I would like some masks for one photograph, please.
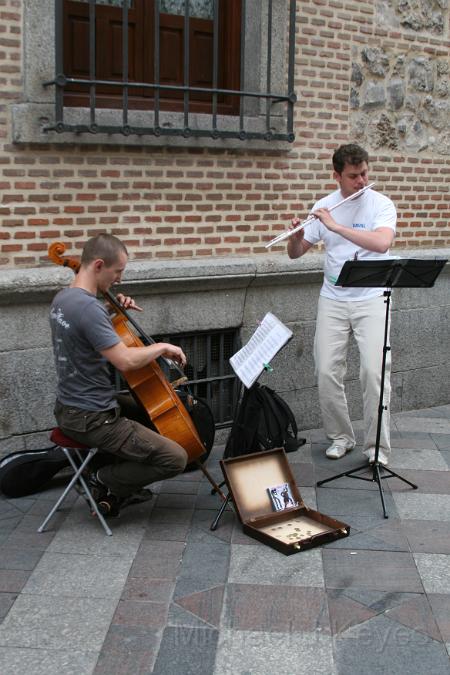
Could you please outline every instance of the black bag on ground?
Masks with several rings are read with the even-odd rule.
[[[0,460],[0,492],[7,497],[17,498],[33,494],[43,489],[51,478],[62,469],[70,465],[63,451],[56,446],[50,448],[35,450],[13,452]]]
[[[181,390],[177,390],[178,395],[190,416],[193,422],[195,428],[205,448],[205,453],[197,459],[202,464],[207,460],[214,444],[215,432],[215,423],[212,411],[206,400],[197,396],[190,396],[185,392]],[[185,472],[189,472],[198,468],[197,460],[188,464],[185,469]]]
[[[293,452],[307,441],[303,438],[298,438],[298,431],[295,418],[288,404],[274,390],[256,383],[251,388],[245,390],[224,451],[224,458],[233,457],[271,449],[282,446],[286,452]]]

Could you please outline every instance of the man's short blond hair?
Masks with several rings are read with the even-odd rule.
[[[81,257],[81,265],[86,266],[96,259],[102,259],[108,267],[117,262],[121,253],[123,253],[128,256],[127,250],[124,244],[115,236],[108,234],[100,234],[87,241],[83,249]]]

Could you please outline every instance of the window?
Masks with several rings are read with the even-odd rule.
[[[24,40],[23,101],[12,105],[14,143],[126,144],[131,145],[199,147],[198,138],[202,138],[201,147],[213,147],[266,149],[269,141],[272,149],[284,150],[294,139],[293,127],[296,0],[41,0],[23,2]]]
[[[63,64],[68,83],[64,90],[64,106],[89,106],[91,80],[121,84],[98,84],[95,88],[95,106],[101,108],[122,108],[124,95],[129,109],[148,109],[155,106],[155,97],[160,108],[167,110],[182,110],[185,96],[184,86],[189,86],[189,111],[212,113],[213,99],[210,90],[216,89],[239,90],[240,55],[241,0],[216,3],[212,0],[125,0],[63,0]],[[217,112],[224,114],[237,114],[239,110],[238,97],[221,94],[217,96]]]

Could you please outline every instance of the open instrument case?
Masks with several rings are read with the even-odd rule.
[[[350,527],[343,523],[309,508],[303,502],[283,448],[226,459],[220,462],[223,474],[245,533],[287,555],[324,544],[349,535]]]

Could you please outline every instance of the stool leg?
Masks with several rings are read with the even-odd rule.
[[[66,457],[74,470],[74,475],[55,504],[42,524],[38,529],[38,532],[43,532],[47,524],[63,502],[70,491],[74,486],[78,479],[79,472],[83,470],[90,460],[95,455],[96,450],[90,450],[87,456],[80,467],[75,464],[70,452],[67,448],[61,447]]]
[[[91,493],[85,481],[83,475],[82,477],[81,473],[78,479],[84,490],[86,496],[93,510],[96,514],[102,525],[105,531],[108,536],[112,536],[112,532],[106,522],[102,514],[99,509],[97,504],[93,498]]]
[[[48,523],[63,502],[70,491],[78,480],[81,483],[84,490],[90,503],[93,507],[107,535],[112,536],[112,532],[106,523],[95,502],[83,478],[82,473],[92,458],[97,452],[96,448],[90,450],[86,458],[82,461],[80,466],[77,466],[70,452],[67,448],[61,447],[69,462],[74,470],[74,475],[60,497],[38,529],[38,532],[43,533]],[[81,456],[77,453],[79,457],[81,461]]]

